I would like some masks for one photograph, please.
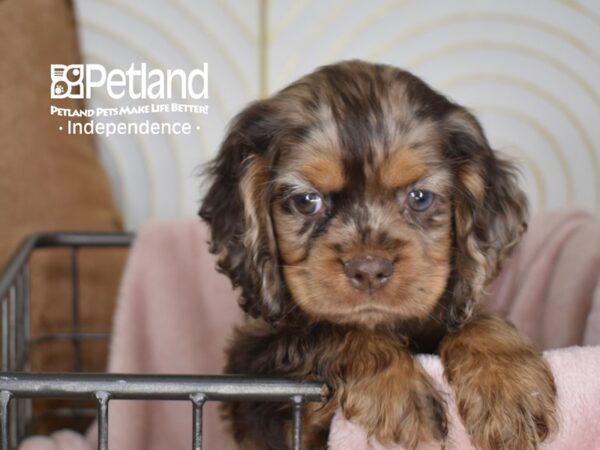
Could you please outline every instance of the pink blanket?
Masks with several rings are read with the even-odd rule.
[[[600,431],[596,425],[600,416],[600,347],[592,347],[600,343],[600,222],[585,213],[574,213],[540,215],[531,225],[530,231],[517,249],[510,263],[489,290],[488,304],[495,309],[507,313],[516,325],[545,348],[586,345],[545,352],[555,374],[559,393],[560,433],[544,445],[543,449],[568,450],[600,449]],[[233,324],[242,319],[228,280],[214,271],[214,259],[207,251],[207,229],[194,218],[148,225],[141,230],[129,260],[123,282],[115,321],[109,370],[115,372],[208,374],[220,372],[224,362],[222,352]],[[188,450],[191,446],[191,405],[186,402],[113,401],[110,405],[110,450]],[[21,450],[90,450],[95,448],[95,431],[93,426],[86,438],[64,430],[49,437],[32,437],[22,444]],[[446,394],[452,413],[447,450],[468,450],[472,448],[457,416],[448,385],[444,382],[439,358],[423,355],[420,360]],[[369,442],[364,432],[357,426],[347,421],[338,413],[333,422],[330,437],[330,450],[354,450],[381,449],[376,443]],[[232,450],[220,421],[216,403],[207,403],[204,420],[205,449]]]

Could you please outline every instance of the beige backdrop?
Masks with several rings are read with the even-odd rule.
[[[191,137],[162,137],[126,136],[98,140],[118,203],[124,211],[128,228],[135,228],[146,219],[195,214],[200,190],[195,168],[215,153],[228,120],[248,101],[272,92],[321,64],[353,57],[390,63],[412,70],[436,87],[478,113],[494,146],[515,156],[522,162],[524,183],[535,210],[575,206],[600,213],[600,1],[518,0],[393,0],[261,0],[76,0],[84,60],[124,69],[132,62],[144,62],[160,68],[193,68],[209,62],[210,110],[208,117],[185,116],[201,129]],[[116,101],[98,97],[93,99],[92,106],[115,106]],[[163,115],[163,120],[180,120],[179,115]]]

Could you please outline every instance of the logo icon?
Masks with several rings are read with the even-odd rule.
[[[73,64],[69,65],[59,64],[51,64],[50,70],[51,72],[51,98],[56,99],[61,99],[68,98],[79,99],[84,98],[84,64]]]

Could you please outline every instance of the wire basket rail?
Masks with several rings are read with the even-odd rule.
[[[98,426],[98,450],[108,450],[108,405],[111,400],[185,400],[191,403],[193,426],[191,444],[193,450],[202,450],[202,412],[205,401],[237,401],[288,402],[292,404],[292,418],[291,449],[298,450],[302,448],[301,433],[304,402],[322,402],[327,394],[327,386],[316,382],[305,382],[279,378],[258,378],[224,375],[217,376],[102,374],[77,373],[81,370],[81,341],[108,339],[108,333],[81,333],[79,320],[79,279],[78,252],[81,247],[128,247],[135,237],[127,233],[53,233],[33,235],[26,240],[0,275],[0,343],[1,361],[0,384],[0,450],[14,450],[26,435],[32,418],[31,400],[37,398],[78,399],[93,399],[96,403]],[[71,309],[72,321],[71,332],[46,336],[32,341],[29,328],[29,258],[36,248],[63,247],[71,249]],[[72,341],[75,357],[73,373],[31,373],[29,357],[32,347],[47,340],[66,340]]]

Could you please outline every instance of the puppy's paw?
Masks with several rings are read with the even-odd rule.
[[[540,356],[528,354],[494,360],[480,360],[474,359],[469,363],[464,361],[459,370],[452,374],[450,383],[454,386],[458,410],[475,447],[482,450],[536,450],[548,435],[557,429],[556,408],[555,400],[556,390],[551,372]]]
[[[374,378],[355,383],[346,387],[344,395],[340,402],[346,418],[364,427],[369,435],[385,445],[398,443],[408,449],[414,449],[421,442],[442,442],[447,434],[446,405],[441,395],[433,386],[425,372],[416,367],[409,373],[405,370],[391,370]]]

